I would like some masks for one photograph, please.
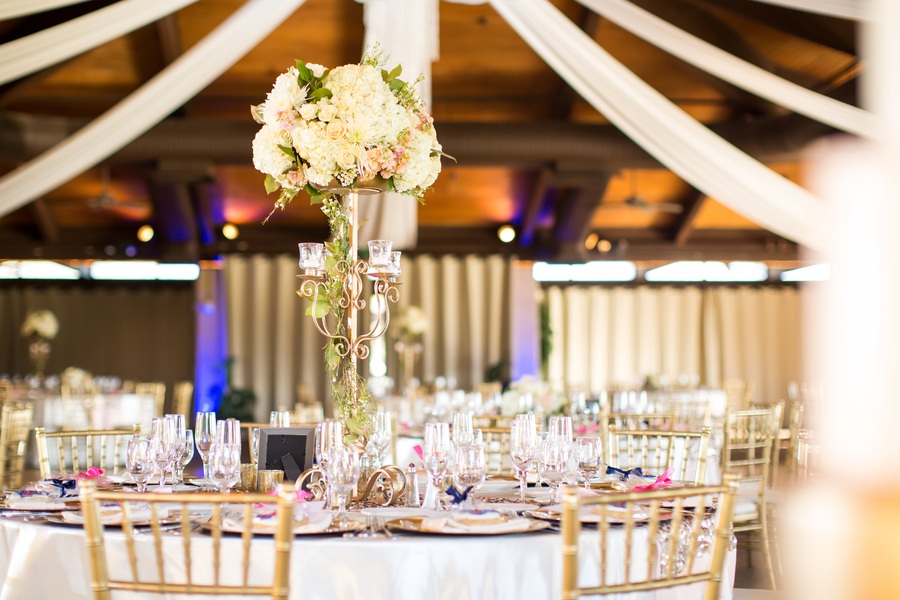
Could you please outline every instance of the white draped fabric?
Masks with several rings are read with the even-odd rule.
[[[782,177],[715,134],[692,118],[618,62],[546,0],[490,0],[493,6],[543,59],[586,100],[640,146],[697,189],[768,229],[812,249],[823,250],[827,245],[827,237],[823,235],[828,206],[799,186]]]
[[[663,377],[674,383],[684,377],[713,387],[726,380],[740,379],[751,383],[756,402],[773,402],[785,397],[788,382],[798,380],[800,375],[800,296],[795,288],[755,287],[554,287],[547,289],[546,300],[549,304],[552,346],[549,368],[549,382],[557,389],[598,392],[611,386],[639,384],[645,376]]]
[[[869,20],[871,16],[871,2],[867,0],[754,0],[759,2],[822,15],[861,21]]]
[[[0,5],[0,20],[9,19],[47,11],[88,1],[89,0],[4,0]]]
[[[297,9],[306,0],[248,0],[245,4],[208,35],[139,89],[108,111],[53,148],[0,178],[0,215],[7,214],[61,185],[109,156],[139,136],[179,107],[223,73]]]
[[[625,0],[577,0],[582,4],[602,16],[667,52],[723,80],[791,110],[850,133],[875,139],[883,133],[874,115],[866,111],[802,87],[739,58],[673,25],[645,10]]]
[[[225,258],[224,269],[229,355],[235,358],[233,381],[236,388],[253,390],[257,398],[256,417],[266,422],[270,410],[280,406],[293,407],[297,400],[297,386],[303,384],[311,390],[313,399],[324,400],[330,397],[330,387],[326,379],[323,357],[325,339],[305,313],[308,302],[297,296],[296,259],[292,256],[232,255]],[[459,387],[469,389],[482,382],[487,368],[503,360],[509,360],[509,295],[511,259],[499,256],[421,256],[404,258],[400,303],[390,306],[394,319],[409,305],[422,307],[430,323],[422,341],[424,348],[417,372],[422,381],[429,382],[440,376],[454,379]],[[395,324],[383,339],[387,343],[389,375],[397,376],[397,358],[391,347]],[[360,314],[360,328],[368,327],[368,310]],[[363,360],[359,366],[365,374],[368,365]],[[325,401],[326,414],[331,412],[330,403]]]
[[[0,45],[0,85],[69,59],[156,21],[193,3],[198,0],[155,0],[151,3],[144,0],[121,0],[113,4],[45,30]]]
[[[372,47],[377,43],[389,58],[388,69],[398,64],[402,65],[402,79],[412,84],[420,74],[424,79],[415,87],[426,106],[431,107],[431,63],[438,59],[438,0],[364,0],[365,47]],[[368,220],[369,225],[360,231],[360,242],[364,243],[371,239],[388,239],[393,241],[395,249],[414,249],[417,242],[417,217],[418,201],[412,197],[387,192],[360,204],[360,219]]]

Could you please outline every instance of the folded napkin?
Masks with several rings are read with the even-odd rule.
[[[112,507],[101,507],[100,514],[101,523],[105,525],[121,525],[123,521],[123,513],[119,506]],[[152,510],[148,507],[135,508],[130,511],[132,522],[149,522],[153,517]],[[81,511],[71,511],[62,513],[62,517],[66,522],[76,524],[82,524],[86,521]],[[157,518],[161,520],[169,517],[169,511],[164,509],[157,509]]]
[[[476,533],[480,534],[497,533],[508,533],[528,531],[531,527],[530,520],[523,518],[514,518],[497,523],[493,522],[473,524],[464,524],[445,517],[427,517],[422,519],[421,524],[422,531],[437,533]]]
[[[7,498],[5,504],[7,508],[17,510],[63,510],[71,506],[61,500],[55,500],[45,496],[39,496],[38,495],[21,498]]]
[[[674,469],[670,467],[651,484],[634,486],[633,491],[645,491],[669,488],[672,484],[671,475],[674,471]]]

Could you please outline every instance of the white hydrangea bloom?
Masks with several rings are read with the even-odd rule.
[[[264,125],[255,136],[252,145],[254,167],[261,172],[276,177],[291,167],[293,163],[290,157],[280,149],[278,145],[288,147],[292,145],[291,136],[288,132],[266,125]]]
[[[290,129],[296,117],[297,107],[303,104],[306,96],[306,89],[298,84],[298,70],[292,66],[287,72],[283,73],[277,77],[271,92],[267,95],[267,99],[263,106],[262,113],[265,124],[274,127],[278,126],[283,129]]]

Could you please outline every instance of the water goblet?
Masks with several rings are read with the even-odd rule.
[[[134,435],[128,443],[126,457],[126,467],[128,472],[131,477],[137,484],[137,491],[141,493],[147,491],[147,483],[156,471],[157,467],[155,456],[152,449],[151,436],[146,435]]]
[[[455,412],[452,418],[452,439],[454,446],[462,445],[473,442],[473,421],[471,412]]]
[[[527,473],[535,458],[538,447],[538,440],[536,432],[536,423],[533,414],[518,415],[511,423],[510,434],[510,455],[519,483],[519,499],[524,502],[527,485]]]
[[[568,470],[568,444],[564,443],[561,438],[551,434],[542,439],[537,458],[539,476],[551,487],[551,496],[550,501],[553,505],[558,502],[557,491]]]
[[[221,443],[217,441],[212,446],[209,459],[210,467],[209,478],[220,493],[228,493],[240,480],[240,446],[233,443]]]
[[[486,477],[486,464],[483,444],[471,443],[457,447],[453,476],[454,485],[460,494],[465,493],[467,489],[473,488],[471,494],[482,485]],[[469,506],[474,503],[470,496],[466,502]]]
[[[422,507],[440,511],[439,493],[442,487],[442,481],[450,462],[451,444],[449,427],[447,423],[427,423],[425,427],[423,449],[423,461],[429,477],[430,494],[426,491],[425,499],[429,505],[424,502]]]
[[[202,411],[196,413],[195,427],[194,434],[197,450],[201,458],[203,465],[203,476],[208,478],[208,458],[211,445],[213,443],[216,430],[216,413],[209,411]]]
[[[600,438],[594,437],[580,437],[576,439],[574,453],[578,471],[583,478],[585,490],[590,487],[590,481],[600,470],[602,462],[602,455],[601,442]]]
[[[232,418],[221,420],[216,423],[216,434],[215,441],[218,443],[233,444],[240,448],[241,442],[240,421]]]
[[[551,435],[560,437],[566,444],[570,444],[573,439],[573,427],[572,418],[568,416],[550,416],[548,423],[548,430]]]
[[[336,523],[343,523],[348,520],[346,507],[350,493],[359,480],[360,469],[359,456],[354,448],[341,445],[336,447],[331,453],[328,465],[328,481],[335,493],[338,503],[338,513],[335,519]]]

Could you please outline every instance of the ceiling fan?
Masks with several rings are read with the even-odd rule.
[[[647,213],[658,213],[681,214],[684,210],[684,206],[676,202],[649,202],[637,194],[637,187],[636,176],[633,171],[631,174],[631,192],[621,203],[603,204],[599,205],[601,209],[627,208],[632,208],[640,210]]]

